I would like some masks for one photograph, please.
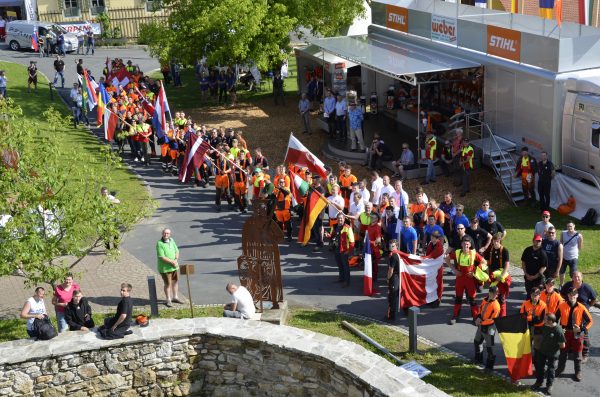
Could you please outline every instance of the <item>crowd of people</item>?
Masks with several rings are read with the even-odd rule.
[[[395,164],[397,172],[392,177],[382,174],[381,161],[385,160],[381,141],[377,135],[369,153],[369,180],[356,178],[351,165],[340,161],[338,170],[328,169],[326,179],[304,167],[293,164],[282,164],[272,167],[260,148],[251,149],[242,132],[224,128],[210,128],[182,112],[174,112],[167,131],[160,138],[150,110],[162,84],[146,76],[129,62],[112,60],[112,70],[123,68],[132,76],[127,86],[114,86],[108,78],[100,78],[110,96],[109,106],[119,118],[115,140],[121,153],[128,143],[132,162],[149,165],[152,158],[158,158],[165,175],[177,174],[192,136],[202,139],[208,145],[202,165],[194,170],[191,182],[206,189],[213,184],[215,211],[221,212],[225,201],[230,211],[247,213],[254,198],[268,198],[270,214],[282,229],[288,241],[292,241],[297,222],[308,209],[294,191],[294,179],[297,175],[310,186],[310,190],[326,198],[328,205],[316,218],[311,231],[312,252],[321,252],[327,242],[338,267],[338,281],[344,289],[351,284],[351,269],[360,259],[367,243],[372,254],[373,281],[375,294],[380,285],[379,262],[387,257],[388,268],[385,274],[389,302],[386,320],[394,322],[397,312],[409,309],[401,306],[398,292],[400,275],[399,252],[442,258],[455,277],[455,298],[449,325],[459,322],[461,306],[466,297],[473,324],[478,328],[474,343],[476,361],[483,362],[483,343],[488,347],[487,369],[493,368],[495,360],[492,348],[494,343],[493,320],[517,310],[517,306],[507,308],[512,280],[510,254],[502,242],[510,231],[501,224],[487,199],[471,217],[465,213],[465,206],[455,201],[453,192],[446,192],[442,198],[429,197],[421,185],[410,195],[403,187],[404,174],[414,160],[407,145],[402,149],[407,151]],[[547,199],[540,194],[542,209],[541,221],[532,226],[532,245],[523,250],[521,260],[527,299],[518,310],[531,326],[537,373],[536,389],[547,365],[547,385],[550,392],[554,376],[553,363],[555,352],[558,359],[557,373],[564,371],[568,351],[575,359],[575,380],[581,380],[581,364],[585,362],[589,351],[589,331],[593,321],[587,309],[596,304],[596,292],[584,282],[577,267],[579,255],[583,247],[583,236],[570,221],[563,232],[551,223]],[[176,290],[178,250],[167,228],[157,246],[158,266],[164,282],[167,306],[180,302]],[[448,174],[459,166],[463,197],[469,190],[469,173],[473,166],[473,150],[467,138],[458,133],[455,141],[445,142],[442,156]],[[53,300],[61,329],[71,326],[68,319],[85,320],[85,313],[64,314],[72,303],[80,309],[82,298],[66,300],[69,291],[78,289],[76,285],[66,279],[62,289],[55,291]],[[332,117],[342,99],[331,99],[331,92],[325,100],[325,112],[331,112],[331,138],[347,139],[345,118]],[[528,157],[525,147],[516,173],[523,176],[524,187],[530,188],[531,176],[541,168]],[[556,352],[551,348],[546,327],[556,330],[563,329],[566,342]],[[40,313],[39,303],[40,295],[37,291],[23,309],[22,316],[32,319]],[[436,157],[437,143],[433,134],[427,133],[426,157],[431,161]],[[358,131],[350,133],[357,141],[356,150],[366,150]],[[226,309],[226,316],[248,318],[236,313],[235,303]],[[482,303],[478,304],[477,295],[486,285],[490,287]],[[310,102],[303,96],[299,108],[300,112],[310,109]],[[233,295],[242,288],[230,283],[226,290]],[[434,181],[434,175],[428,171],[424,185]],[[311,133],[309,121],[303,117],[306,133]],[[351,116],[350,131],[358,129],[358,118],[353,125]],[[572,280],[565,282],[567,269]],[[549,167],[545,170],[550,175],[554,168]],[[351,103],[350,115],[357,104]]]

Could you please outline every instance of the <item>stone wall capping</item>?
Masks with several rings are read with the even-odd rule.
[[[111,390],[127,396],[144,395],[185,396],[199,391],[202,395],[271,395],[384,396],[439,397],[447,395],[419,379],[412,377],[407,371],[354,343],[306,330],[261,322],[221,318],[194,318],[190,319],[152,319],[148,328],[132,327],[133,333],[123,339],[100,340],[95,332],[66,332],[49,341],[21,340],[0,344],[0,380],[9,380],[2,385],[0,394],[8,396],[37,395],[109,395]]]

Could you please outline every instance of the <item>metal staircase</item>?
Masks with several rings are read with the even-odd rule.
[[[489,125],[480,119],[484,115],[481,113],[465,114],[465,136],[469,137],[473,145],[481,149],[483,154],[482,163],[489,165],[494,171],[498,180],[501,184],[509,200],[516,206],[518,202],[525,199],[520,178],[514,177],[516,166],[515,158],[513,156],[517,146],[514,143],[500,137],[494,135]]]

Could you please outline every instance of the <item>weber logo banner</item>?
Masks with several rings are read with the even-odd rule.
[[[408,11],[406,8],[389,5],[386,5],[386,27],[392,29],[407,33],[408,31]]]
[[[456,19],[438,15],[432,14],[431,31],[431,36],[432,40],[448,43],[455,44],[457,41],[457,23]]]
[[[493,55],[515,61],[520,63],[520,46],[521,34],[520,32],[509,29],[488,25],[487,30],[487,52],[489,55]]]

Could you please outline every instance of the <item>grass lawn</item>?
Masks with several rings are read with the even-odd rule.
[[[42,113],[52,105],[64,115],[70,115],[70,110],[63,103],[55,92],[53,101],[50,100],[48,81],[42,75],[38,73],[38,92],[27,93],[27,70],[25,66],[6,62],[0,62],[0,69],[4,69],[9,80],[8,89],[8,95],[21,107],[26,118],[40,122],[42,127],[39,132],[41,138],[60,140],[65,145],[69,145],[71,151],[85,154],[83,160],[97,169],[99,175],[103,175],[100,180],[73,181],[75,183],[88,184],[93,183],[97,188],[98,194],[101,186],[107,186],[110,191],[117,191],[124,211],[142,215],[152,207],[152,201],[146,190],[135,175],[122,166],[110,171],[110,175],[107,175],[106,166],[100,155],[101,148],[105,145],[98,142],[97,138],[82,127],[74,128],[70,126],[54,132],[49,128],[49,124],[43,119]],[[63,157],[65,170],[74,165],[69,157]]]
[[[292,315],[289,325],[295,327],[309,330],[351,341],[358,344],[391,361],[393,361],[342,327],[341,322],[346,320],[366,334],[377,341],[401,359],[408,361],[415,360],[430,370],[433,373],[422,379],[453,396],[499,396],[503,397],[534,396],[530,391],[523,387],[517,387],[496,376],[489,376],[472,364],[464,361],[425,345],[419,345],[419,354],[408,354],[408,337],[390,327],[357,320],[336,313],[301,309],[292,309]],[[0,342],[18,339],[27,338],[25,330],[25,321],[20,319],[0,320]],[[160,309],[161,318],[186,318],[190,317],[189,309]],[[223,311],[220,307],[194,308],[195,317],[220,317]],[[110,314],[93,314],[96,325],[102,324],[104,319]],[[54,317],[52,320],[56,326]]]

